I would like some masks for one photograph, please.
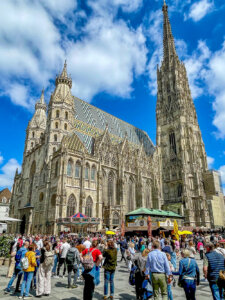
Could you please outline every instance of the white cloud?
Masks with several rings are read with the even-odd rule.
[[[187,14],[186,19],[190,18],[194,20],[193,21],[197,22],[198,21],[205,17],[208,13],[212,11],[214,7],[214,2],[210,0],[200,0],[200,1],[193,3],[190,8],[188,15]]]
[[[225,184],[225,165],[224,165],[220,167],[218,171],[220,172],[221,176],[222,184]]]
[[[1,165],[4,159],[2,155],[0,155],[0,163]]]
[[[207,156],[208,169],[209,168],[210,170],[213,166],[215,159],[211,157]]]
[[[1,171],[0,176],[0,187],[3,188],[7,187],[11,189],[12,185],[13,185],[13,181],[16,170],[18,168],[19,173],[21,171],[21,167],[19,163],[18,163],[16,159],[12,158],[4,165],[3,166],[0,171]]]

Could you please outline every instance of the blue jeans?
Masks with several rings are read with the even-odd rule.
[[[108,283],[110,283],[110,295],[113,296],[114,294],[114,277],[115,271],[109,271],[105,270],[104,273],[104,295],[107,296],[108,294]]]
[[[169,283],[167,286],[168,292],[168,300],[173,300],[172,287]]]
[[[36,276],[39,266],[35,267],[35,269],[33,278],[33,282],[35,289],[36,287]]]
[[[189,300],[196,300],[195,296],[196,290],[196,281],[194,280],[185,279],[184,281],[183,279],[183,287],[186,295],[186,299]]]
[[[55,254],[54,257],[54,263],[52,271],[53,274],[56,274],[58,259],[58,255]]]
[[[23,274],[23,270],[22,270],[15,268],[14,271],[13,275],[10,280],[6,289],[9,293],[10,291],[10,289],[13,283],[17,276],[18,276],[17,284],[16,285],[16,290],[14,291],[18,291],[19,289],[20,282]]]
[[[23,281],[21,287],[21,296],[23,296],[24,292],[25,289],[25,295],[24,295],[25,297],[29,296],[29,293],[31,282],[32,281],[34,272],[24,272],[24,276]]]
[[[223,294],[223,288],[222,284],[220,285],[216,284],[218,283],[213,282],[209,282],[210,287],[212,292],[212,295],[214,300],[220,300],[224,299]]]

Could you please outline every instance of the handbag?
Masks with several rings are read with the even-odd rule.
[[[183,288],[183,277],[185,274],[181,275],[180,274],[178,281],[178,286],[182,288]],[[188,267],[187,265],[186,274],[188,270],[190,265],[191,260],[189,257]]]

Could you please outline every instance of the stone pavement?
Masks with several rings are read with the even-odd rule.
[[[114,283],[115,283],[115,291],[114,300],[136,300],[134,287],[129,285],[128,280],[129,275],[126,267],[124,262],[118,262],[118,266],[116,271]],[[79,287],[75,289],[71,290],[67,290],[67,277],[56,279],[52,278],[52,294],[48,297],[42,297],[42,299],[51,300],[57,299],[64,300],[82,300],[83,287],[83,283],[78,283]],[[9,279],[4,276],[7,272],[7,268],[3,266],[0,266],[0,300],[14,300],[18,298],[11,294],[5,295],[3,291],[7,284]],[[211,300],[212,298],[208,283],[203,280],[201,275],[201,282],[197,289],[196,300]],[[104,279],[102,270],[101,275],[101,282],[99,286],[95,288],[94,300],[99,300],[103,298],[103,287]],[[184,290],[178,287],[173,288],[174,299],[179,300],[184,300],[185,296],[183,291]],[[197,259],[201,274],[202,276],[202,261]],[[35,295],[35,291],[31,291],[31,295]],[[35,296],[32,297],[35,299]],[[13,294],[13,288],[12,291]]]

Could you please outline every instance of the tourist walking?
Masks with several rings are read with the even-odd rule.
[[[121,262],[122,262],[123,258],[126,263],[125,252],[128,247],[126,240],[122,237],[121,241],[119,242],[120,246],[121,258]]]
[[[211,289],[212,295],[214,300],[218,300],[223,299],[224,285],[224,281],[221,280],[219,275],[220,271],[224,271],[225,269],[225,260],[222,254],[219,253],[215,251],[213,243],[208,243],[206,246],[206,252],[203,264],[203,270],[205,278],[207,278]]]
[[[28,248],[28,252],[26,252],[25,257],[21,260],[22,266],[24,273],[23,281],[21,287],[21,292],[19,298],[20,299],[28,299],[33,297],[31,296],[29,296],[30,287],[33,277],[35,269],[35,268],[37,265],[35,255],[35,248],[36,248],[35,244],[31,244]]]
[[[66,261],[65,261],[67,253],[70,247],[70,244],[68,243],[66,238],[64,238],[63,241],[63,243],[59,251],[59,261],[57,271],[57,277],[59,277],[60,273],[60,269],[63,265],[64,267],[63,273],[62,277],[64,277],[66,272]]]
[[[105,259],[103,266],[104,270],[104,299],[108,299],[108,285],[110,282],[110,295],[109,299],[113,299],[114,293],[114,277],[117,264],[117,250],[115,247],[114,241],[113,240],[109,240],[107,244],[107,248],[104,250],[103,255],[103,256]]]
[[[75,242],[71,242],[71,248],[68,250],[66,258],[66,261],[68,273],[68,288],[77,288],[78,270],[80,262],[80,254],[78,250],[75,246]],[[72,271],[74,273],[73,282],[73,286],[71,283],[71,279]]]
[[[54,252],[51,248],[51,244],[48,241],[44,242],[44,246],[41,250],[40,266],[39,267],[37,275],[38,280],[37,284],[36,295],[37,297],[41,297],[43,295],[47,296],[50,295],[51,291],[51,282],[52,268],[54,264]]]
[[[15,289],[14,293],[18,293],[19,291],[20,282],[22,278],[23,274],[23,271],[20,263],[22,258],[24,258],[26,253],[28,250],[29,243],[27,242],[25,242],[23,246],[17,251],[15,258],[15,267],[13,275],[10,280],[6,289],[5,290],[5,294],[6,294],[10,293],[11,287],[15,279],[17,278],[16,288]]]
[[[160,292],[163,300],[167,300],[168,299],[167,292],[167,276],[172,277],[172,274],[170,270],[169,264],[167,259],[166,254],[160,251],[160,244],[158,240],[154,241],[152,247],[153,249],[148,255],[145,274],[146,274],[146,278],[150,278],[150,272],[152,275],[152,281],[154,297],[155,300],[159,300],[160,298]]]
[[[98,243],[96,239],[92,242],[92,246],[88,249],[86,249],[82,252],[81,257],[81,261],[83,265],[84,269],[84,271],[82,274],[85,282],[84,285],[83,296],[83,300],[92,300],[95,287],[96,284],[97,286],[100,282],[100,274],[99,265],[102,259],[102,254],[98,248],[97,250],[97,247]]]
[[[196,284],[199,285],[200,279],[200,275],[199,268],[195,259],[194,258],[190,258],[190,252],[188,249],[184,249],[183,251],[182,249],[182,255],[183,259],[180,260],[179,265],[179,271],[177,272],[173,272],[173,275],[179,275],[179,284],[184,290],[186,297],[187,300],[195,300],[196,286]]]
[[[198,244],[197,245],[197,249],[200,255],[200,259],[203,260],[204,250],[204,246],[202,242],[202,240],[199,240]]]
[[[131,271],[131,269],[135,256],[136,251],[135,251],[134,247],[134,243],[130,243],[129,246],[129,248],[127,250],[127,256],[126,258],[128,270]]]

